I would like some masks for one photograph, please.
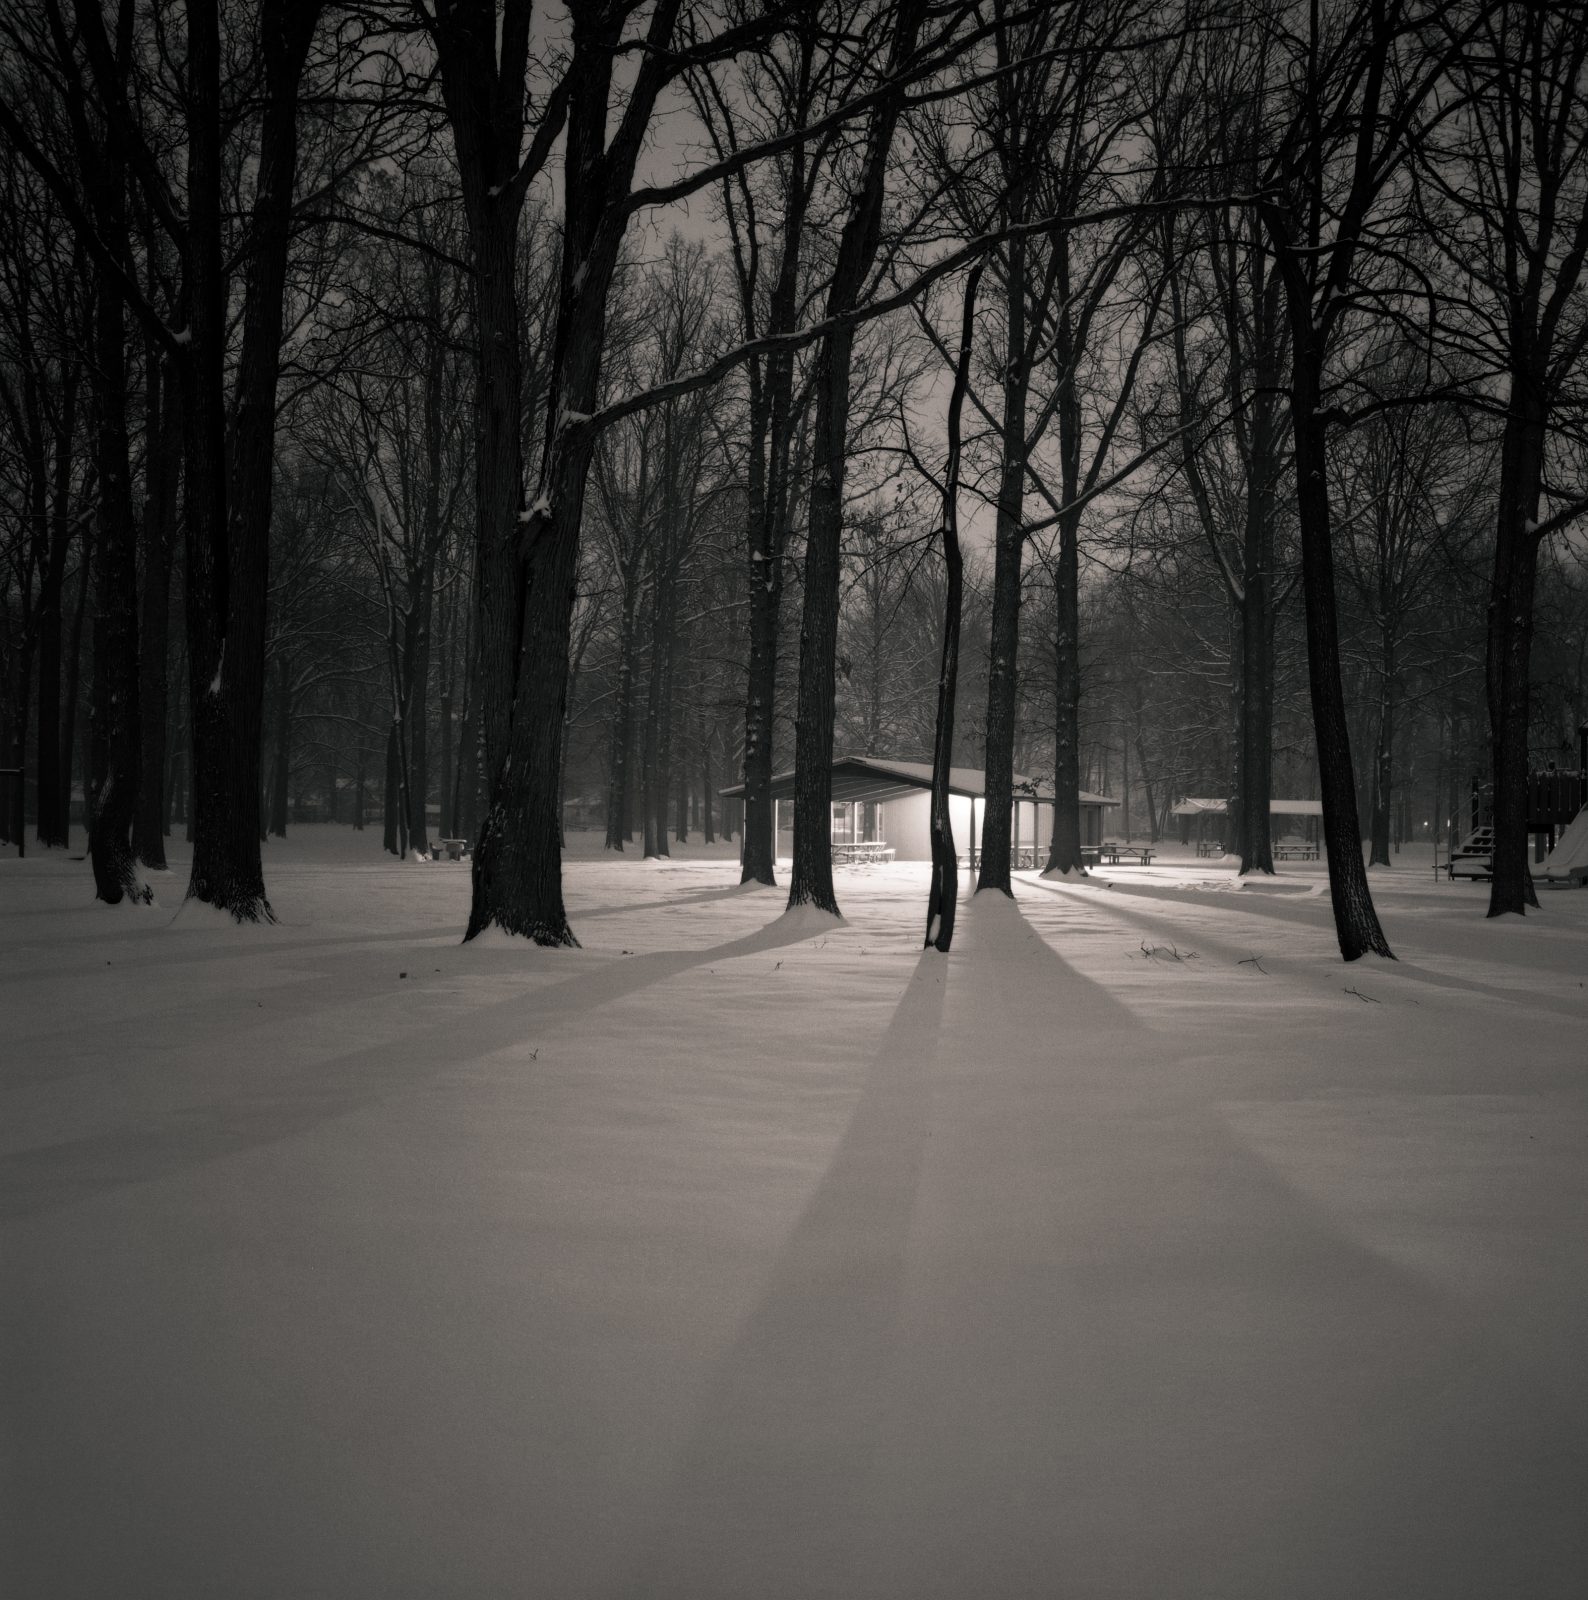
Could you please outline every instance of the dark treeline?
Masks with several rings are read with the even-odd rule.
[[[1588,703],[1584,343],[1588,338],[1588,27],[1577,4],[1417,0],[1041,0],[655,0],[535,9],[525,0],[3,0],[0,31],[0,763],[19,770],[29,841],[86,846],[101,899],[145,898],[174,828],[193,841],[189,894],[244,921],[268,920],[268,839],[306,820],[348,823],[400,858],[475,840],[470,924],[572,944],[560,869],[567,830],[597,829],[614,853],[737,837],[746,881],[774,882],[773,773],[796,767],[791,901],[832,909],[830,757],[848,751],[985,767],[988,799],[979,888],[1009,890],[1008,802],[1022,773],[1056,796],[1050,873],[1082,871],[1079,791],[1114,794],[1122,832],[1158,837],[1184,794],[1226,797],[1242,872],[1272,872],[1269,796],[1320,797],[1341,953],[1390,952],[1371,903],[1370,865],[1465,824],[1476,778],[1496,827],[1491,915],[1528,907],[1528,770],[1570,764]],[[928,942],[949,946],[956,856],[940,804]]]

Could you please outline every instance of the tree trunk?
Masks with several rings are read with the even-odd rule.
[[[1382,647],[1379,714],[1376,732],[1375,758],[1373,775],[1369,865],[1390,865],[1390,837],[1393,782],[1394,686],[1396,669],[1394,643],[1386,623]]]
[[[771,791],[779,625],[783,582],[782,554],[768,515],[757,515],[752,504],[748,552],[749,657],[747,674],[743,773],[745,786],[741,881],[775,885],[776,845]]]
[[[99,275],[95,321],[96,465],[99,491],[98,532],[95,548],[95,615],[92,719],[95,758],[89,779],[95,797],[89,847],[97,897],[112,905],[127,899],[146,904],[153,896],[137,875],[132,836],[140,773],[137,608],[137,528],[132,509],[129,435],[126,408],[128,389],[125,314],[123,295],[106,272]],[[111,241],[125,241],[124,177],[119,160],[107,159],[99,217],[101,227]]]
[[[507,763],[487,786],[487,808],[473,860],[471,912],[466,939],[493,925],[546,946],[576,946],[562,894],[558,799],[579,532],[592,445],[588,432],[563,428],[547,454],[542,493],[525,526],[529,552],[527,588],[524,595],[521,660],[505,698],[511,709]],[[565,405],[584,414],[594,408],[600,329],[568,330],[587,382],[569,384]],[[481,657],[481,680],[491,675],[487,659]]]
[[[1080,512],[1068,512],[1059,520],[1059,548],[1055,571],[1055,687],[1054,806],[1053,830],[1045,874],[1085,872],[1081,851],[1080,786],[1080,688],[1078,562]]]
[[[1022,563],[1025,535],[1023,514],[1027,420],[1028,373],[1026,343],[1027,249],[1019,237],[1008,245],[1006,336],[1000,470],[996,510],[994,584],[992,604],[984,756],[985,804],[978,890],[997,889],[1010,895],[1013,762],[1018,671]]]
[[[429,854],[427,803],[428,789],[428,687],[430,657],[428,615],[433,585],[427,577],[422,581],[418,607],[421,612],[418,635],[413,644],[413,658],[409,666],[409,690],[405,707],[407,772],[405,784],[408,808],[408,832],[411,848]]]
[[[703,732],[701,743],[701,824],[704,844],[713,844],[716,840],[713,818],[713,775],[711,745],[716,730],[709,724]]]
[[[408,847],[406,793],[400,718],[393,716],[388,728],[385,769],[383,848],[401,860],[405,860]]]
[[[1527,859],[1528,735],[1530,716],[1530,666],[1538,549],[1535,527],[1540,503],[1545,434],[1543,407],[1536,385],[1520,372],[1512,377],[1511,404],[1503,434],[1493,576],[1488,612],[1487,691],[1491,729],[1494,849],[1489,915],[1522,914],[1538,904]]]
[[[439,700],[440,778],[440,825],[442,838],[457,837],[453,775],[453,710],[450,690],[443,690]]]
[[[271,789],[269,831],[274,837],[287,837],[289,802],[291,707],[290,664],[284,656],[278,662],[278,676]]]
[[[630,756],[632,737],[635,660],[637,645],[636,613],[639,587],[637,561],[622,572],[623,594],[619,639],[618,683],[611,728],[605,848],[622,852],[628,834],[627,821],[631,781]]]
[[[932,871],[927,910],[925,944],[947,954],[955,932],[958,892],[958,861],[952,826],[949,788],[951,777],[960,641],[963,607],[963,561],[958,532],[957,507],[960,479],[961,421],[973,349],[976,294],[983,268],[979,261],[968,275],[963,297],[961,331],[947,416],[947,446],[941,512],[946,585],[944,619],[934,730],[930,816]]]
[[[831,771],[835,706],[835,674],[841,568],[840,556],[853,334],[844,328],[823,340],[815,378],[817,416],[813,480],[809,495],[809,528],[806,547],[796,730],[793,853],[789,906],[811,904],[838,915],[831,868]]]
[[[72,443],[74,435],[78,381],[75,370],[63,375],[60,426],[56,434],[53,482],[49,514],[50,542],[38,600],[37,767],[37,836],[41,846],[67,848],[70,840],[70,803],[71,735],[68,728],[63,736],[63,720],[70,721],[69,706],[75,703],[75,689],[70,702],[63,702],[62,670],[64,581],[72,529],[70,512]],[[33,515],[43,517],[45,509],[43,464],[41,460]],[[70,675],[75,685],[76,640],[82,608],[79,602],[74,630]],[[85,576],[89,565],[89,537],[85,527],[80,558]]]
[[[260,40],[264,69],[264,95],[233,426],[228,450],[224,380],[229,289],[222,258],[223,167],[218,23],[214,7],[190,0],[188,17],[188,369],[184,394],[190,710],[193,738],[194,838],[189,896],[226,910],[239,922],[274,921],[264,886],[260,848],[260,773],[272,478],[282,317],[297,151],[297,89],[321,0],[260,0]]]
[[[819,348],[813,379],[816,407],[796,721],[794,848],[788,906],[812,905],[838,915],[831,868],[831,792],[842,521],[854,335],[846,325],[826,335]],[[825,310],[828,318],[850,310],[859,299],[879,242],[888,160],[901,107],[900,96],[891,93],[872,111],[859,179],[840,238]],[[901,0],[890,48],[889,74],[895,74],[913,52],[926,9],[922,0]]]
[[[1300,528],[1309,676],[1332,907],[1340,950],[1345,961],[1355,960],[1370,951],[1394,958],[1376,914],[1362,857],[1361,834],[1340,669],[1325,428],[1318,415],[1319,376],[1312,349],[1297,348],[1293,364],[1293,422],[1298,519]]]
[[[674,842],[683,843],[688,841],[690,800],[688,778],[687,743],[687,720],[683,710],[680,706],[669,721],[672,731],[669,737],[669,767],[676,776],[676,795],[674,825]],[[675,670],[669,670],[669,700],[677,701],[674,686]]]
[[[655,575],[645,714],[642,743],[642,850],[646,859],[667,855],[666,794],[663,753],[666,710],[664,688],[666,669],[665,626],[663,620],[665,578],[659,564]]]
[[[1244,824],[1239,872],[1273,874],[1272,843],[1273,651],[1272,578],[1276,489],[1280,469],[1273,393],[1279,382],[1279,364],[1274,354],[1278,334],[1271,324],[1276,312],[1276,296],[1257,296],[1257,314],[1262,324],[1257,343],[1246,488],[1242,553],[1241,648],[1243,690],[1241,732],[1240,794]]]
[[[181,418],[177,402],[178,387],[151,348],[148,354],[148,413],[143,545],[144,554],[142,624],[140,656],[141,772],[132,843],[138,858],[150,870],[165,870],[165,785],[167,764],[169,699],[168,671],[171,563],[177,520],[177,494],[181,455]]]

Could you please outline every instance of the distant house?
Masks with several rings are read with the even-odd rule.
[[[840,756],[833,760],[831,839],[834,844],[880,843],[893,850],[895,860],[930,861],[930,763],[864,756]],[[1045,853],[1052,835],[1052,784],[1014,774],[1015,798],[1011,817],[1013,845],[1017,853]],[[950,816],[956,846],[962,853],[980,845],[985,811],[985,775],[981,769],[954,767],[950,776]],[[1081,844],[1098,844],[1103,839],[1103,811],[1120,803],[1109,797],[1081,792]],[[793,770],[777,774],[771,783],[779,833],[792,830]],[[743,798],[743,784],[719,790],[724,797]]]

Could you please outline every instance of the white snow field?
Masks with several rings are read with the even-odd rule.
[[[566,868],[580,950],[461,946],[467,864],[383,864],[374,835],[318,828],[267,851],[277,927],[245,930],[177,907],[180,866],[147,911],[95,906],[86,866],[59,858],[0,862],[1,1594],[20,1600],[580,1600],[1582,1600],[1588,1569],[1588,892],[1552,891],[1528,920],[1485,921],[1486,885],[1436,882],[1424,858],[1372,876],[1398,962],[1339,963],[1317,865],[1241,888],[1227,865],[1179,859],[965,902],[953,955],[920,952],[927,869],[900,865],[839,872],[845,920],[781,918],[782,892],[739,892],[730,850],[659,865],[586,853]]]

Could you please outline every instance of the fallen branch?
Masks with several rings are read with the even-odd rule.
[[[1200,959],[1198,953],[1193,951],[1180,952],[1176,946],[1148,946],[1144,939],[1139,946],[1145,959],[1165,958],[1178,962]]]
[[[1262,958],[1258,957],[1254,956],[1240,960],[1237,964],[1244,965],[1253,965],[1257,970],[1265,975],[1269,975],[1266,970],[1262,965]]]
[[[1378,1004],[1383,1003],[1375,997],[1369,996],[1356,989],[1351,987],[1346,987],[1343,992],[1349,995],[1353,995],[1363,1001]]]

